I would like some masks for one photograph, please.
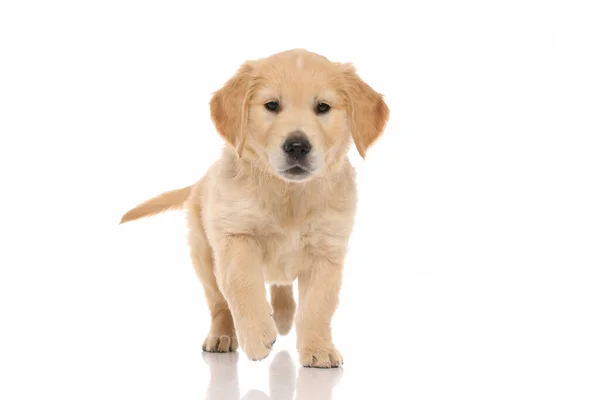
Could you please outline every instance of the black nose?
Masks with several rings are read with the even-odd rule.
[[[304,135],[296,135],[296,134],[287,138],[283,145],[283,149],[285,153],[289,156],[299,160],[305,157],[310,152],[311,148],[310,142],[308,140]]]

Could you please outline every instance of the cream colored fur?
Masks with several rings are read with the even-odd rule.
[[[332,62],[321,56],[304,50],[296,49],[246,63],[211,99],[211,114],[217,130],[227,143],[219,160],[211,166],[203,178],[192,186],[162,194],[138,206],[123,216],[123,222],[186,205],[188,216],[190,253],[196,272],[203,285],[212,320],[210,331],[203,345],[204,351],[233,352],[239,345],[251,359],[260,360],[269,354],[278,333],[287,334],[295,321],[300,362],[305,366],[336,367],[342,363],[342,358],[332,341],[331,320],[338,303],[344,260],[356,210],[356,191],[354,171],[346,155],[352,140],[362,156],[384,130],[389,111],[382,96],[360,79],[351,65]],[[305,132],[313,147],[315,170],[304,180],[293,182],[285,178],[277,168],[283,141],[290,133],[298,130]],[[315,114],[315,101],[325,101],[332,107],[326,115]],[[281,112],[269,112],[263,105],[275,98],[281,103]],[[292,287],[297,279],[299,298],[297,313]],[[271,304],[267,301],[265,283],[270,284]]]

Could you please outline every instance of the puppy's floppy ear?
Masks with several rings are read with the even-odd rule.
[[[353,66],[349,64],[344,64],[344,73],[345,79],[344,90],[348,107],[348,112],[353,140],[358,151],[364,160],[368,149],[383,132],[389,116],[389,110],[382,96],[372,88],[358,76]]]
[[[236,151],[240,157],[242,153],[245,140],[247,120],[248,98],[249,100],[252,78],[252,67],[246,63],[240,67],[234,76],[228,80],[222,88],[214,93],[210,103],[211,118],[218,132]]]

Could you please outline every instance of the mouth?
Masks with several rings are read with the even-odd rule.
[[[299,165],[296,165],[282,171],[281,172],[282,175],[289,179],[294,180],[301,180],[311,174],[311,171],[308,170]]]
[[[309,171],[298,165],[297,165],[283,171],[284,173],[294,175],[300,175],[304,174],[309,173]]]

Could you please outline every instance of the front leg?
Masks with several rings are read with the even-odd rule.
[[[301,364],[307,367],[330,368],[339,366],[343,363],[341,355],[332,343],[331,320],[337,307],[342,278],[342,264],[333,262],[321,257],[315,259],[306,269],[301,272],[298,278],[299,296],[299,307],[296,321],[297,337],[297,345]]]
[[[215,251],[215,273],[218,284],[230,308],[237,333],[240,346],[249,358],[253,360],[260,360],[266,358],[270,352],[277,335],[275,324],[271,314],[271,308],[266,298],[265,283],[262,268],[262,254],[261,249],[257,242],[250,236],[229,236],[220,241]]]

